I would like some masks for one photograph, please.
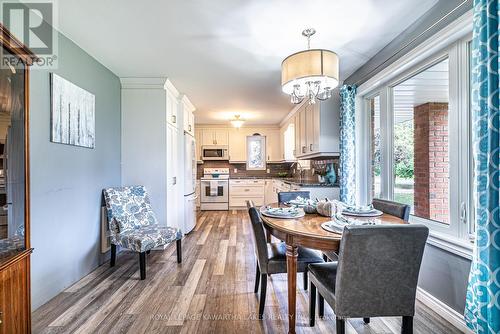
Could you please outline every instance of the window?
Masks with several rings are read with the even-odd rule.
[[[254,134],[253,136],[247,136],[247,170],[266,170],[266,137],[258,134]]]
[[[470,93],[470,32],[463,30],[463,37],[451,43],[443,36],[440,43],[428,43],[421,55],[416,53],[405,56],[394,63],[393,67],[376,75],[369,82],[358,87],[359,96],[362,100],[360,114],[370,135],[362,137],[361,151],[370,154],[361,170],[367,170],[366,194],[408,204],[411,208],[410,222],[427,224],[437,245],[464,255],[470,251],[470,238],[474,230],[473,221],[473,169],[471,137]]]
[[[373,198],[381,198],[381,131],[380,108],[380,96],[378,95],[374,97],[369,99],[369,103],[370,117],[371,123],[370,125],[371,129],[370,134],[371,132],[371,170],[372,186],[371,190]]]
[[[449,94],[449,60],[447,58],[431,66],[393,87],[393,198],[397,202],[408,204],[411,208],[411,214],[423,218],[449,224],[449,136],[448,116]]]

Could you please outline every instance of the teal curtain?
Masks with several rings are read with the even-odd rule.
[[[343,85],[340,90],[341,105],[340,122],[340,169],[339,173],[340,193],[340,201],[353,205],[355,204],[355,108],[356,86]]]
[[[476,241],[470,275],[466,301],[465,318],[468,326],[476,333],[500,333],[500,199],[499,195],[500,177],[500,165],[499,86],[499,6],[500,0],[475,0],[473,8],[474,12],[473,27],[472,56],[472,118],[474,169],[475,173],[474,182],[475,191],[474,193],[476,228]]]

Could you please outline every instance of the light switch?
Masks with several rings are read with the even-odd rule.
[[[269,168],[265,171],[268,173],[270,173],[270,169]]]
[[[234,168],[233,172],[236,173],[238,172],[238,169],[236,168]]]

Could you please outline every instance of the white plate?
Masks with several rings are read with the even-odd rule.
[[[374,210],[367,212],[353,212],[344,210],[342,213],[344,215],[350,216],[367,217],[375,217],[383,215],[383,212],[379,210],[375,209]]]
[[[333,221],[327,221],[329,222],[322,223],[321,226],[323,229],[333,233],[342,234],[344,226],[336,223]]]
[[[265,207],[261,207],[260,211],[262,215],[273,218],[290,219],[300,218],[305,216],[305,211],[304,213],[303,209],[297,209],[297,213],[295,214],[276,214],[272,212],[268,212],[266,208]]]

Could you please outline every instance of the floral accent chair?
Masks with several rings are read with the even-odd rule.
[[[177,245],[177,262],[181,263],[182,259],[181,246],[182,233],[179,229],[171,227],[159,225],[156,217],[152,209],[148,195],[144,186],[138,185],[123,187],[109,188],[103,189],[103,193],[106,205],[111,242],[111,255],[110,266],[114,266],[116,259],[116,245],[139,253],[141,280],[144,280],[146,275],[146,254],[149,254],[151,249],[176,241]]]

